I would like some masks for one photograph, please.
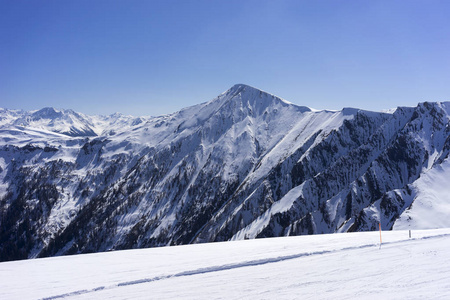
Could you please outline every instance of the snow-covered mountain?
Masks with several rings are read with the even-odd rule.
[[[4,109],[0,109],[0,127],[22,131],[29,129],[36,131],[51,132],[58,133],[72,137],[92,137],[104,135],[114,135],[118,131],[129,130],[138,125],[147,121],[148,117],[138,117],[126,116],[117,113],[109,116],[89,116],[69,110],[59,110],[48,107],[40,110],[30,112]]]
[[[445,215],[437,213],[448,206],[450,196],[441,192],[433,198],[429,194],[432,181],[436,188],[445,187],[445,179],[449,172],[450,130],[449,125],[450,103],[422,103],[415,107],[400,107],[391,113],[372,112],[349,108],[338,111],[319,111],[297,106],[258,89],[238,84],[209,102],[190,107],[166,116],[137,118],[118,115],[106,117],[92,117],[66,110],[45,109],[35,112],[0,110],[0,260],[4,260],[123,249],[278,236],[369,230],[376,229],[380,221],[384,229],[426,226],[430,228],[449,224]],[[443,216],[423,221],[430,215]]]

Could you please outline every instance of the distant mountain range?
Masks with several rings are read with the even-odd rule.
[[[400,107],[391,113],[373,112],[347,107],[339,111],[318,111],[292,104],[275,96],[249,86],[238,84],[209,102],[190,107],[169,115],[157,117],[134,117],[117,114],[109,116],[89,116],[69,110],[44,109],[30,112],[0,109],[0,261],[111,250],[294,235],[373,230],[381,223],[382,229],[394,229],[450,227],[450,188],[448,182],[450,174],[450,103],[421,103],[414,107]]]

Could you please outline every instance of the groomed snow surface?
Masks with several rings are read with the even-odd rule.
[[[0,263],[0,299],[230,299],[434,299],[450,299],[450,229],[413,231],[410,239],[408,231],[396,231],[382,232],[382,243],[380,248],[380,232],[350,233],[263,239],[122,251]]]

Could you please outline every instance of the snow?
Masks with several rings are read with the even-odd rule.
[[[164,161],[170,169],[159,183],[147,190],[148,185],[138,182],[143,201],[129,207],[125,213],[116,216],[115,236],[103,249],[112,247],[127,235],[140,219],[164,215],[158,220],[159,226],[143,234],[147,237],[157,238],[179,221],[176,216],[188,198],[188,188],[180,198],[172,197],[176,189],[168,190],[167,202],[153,201],[152,193],[164,193],[171,182],[185,170],[187,186],[195,186],[201,172],[218,177],[224,184],[219,187],[224,192],[230,183],[238,182],[249,189],[248,199],[235,207],[224,205],[207,225],[212,224],[197,241],[212,239],[213,232],[233,223],[233,218],[241,213],[246,222],[232,239],[255,238],[273,220],[273,216],[290,210],[298,198],[312,199],[311,189],[318,188],[309,183],[295,186],[282,186],[282,196],[263,212],[242,209],[243,205],[252,206],[269,173],[284,161],[294,164],[299,161],[307,162],[312,155],[310,149],[328,139],[332,140],[346,120],[352,120],[357,113],[384,120],[380,114],[347,107],[340,111],[320,111],[294,105],[280,98],[245,85],[237,85],[213,100],[161,117],[135,117],[118,114],[107,116],[88,116],[69,110],[44,109],[29,112],[0,109],[0,144],[5,154],[0,159],[0,198],[7,194],[10,182],[4,181],[14,160],[31,170],[44,169],[47,162],[69,162],[74,165],[57,181],[59,197],[40,229],[47,234],[41,242],[46,244],[52,235],[67,227],[79,210],[95,196],[74,196],[81,180],[88,182],[87,193],[106,183],[105,166],[116,165],[119,170],[108,184],[118,190],[127,173],[142,158],[143,163],[155,153],[164,153],[171,157],[155,160],[155,165]],[[407,203],[403,208],[409,207],[394,225],[395,230],[414,229],[414,239],[408,240],[404,231],[384,233],[385,247],[377,248],[377,233],[348,234],[263,240],[128,251],[33,260],[0,264],[0,299],[32,299],[65,296],[76,298],[227,298],[315,298],[392,297],[394,290],[402,296],[429,298],[448,295],[439,273],[448,274],[448,258],[444,250],[450,243],[447,231],[416,232],[416,229],[450,228],[450,187],[448,183],[450,164],[447,160],[440,166],[447,129],[441,126],[438,132],[430,118],[416,137],[430,155],[419,179],[410,185],[413,193],[406,196],[404,186],[385,195],[400,195]],[[355,221],[342,214],[350,186],[326,200],[330,218],[335,224],[343,224],[339,231],[346,231]],[[408,122],[410,115],[400,110],[378,129],[379,135],[389,140]],[[364,210],[367,215],[380,220],[380,199]],[[318,232],[328,226],[314,210],[312,214]],[[381,153],[383,142],[374,143],[373,159]],[[372,164],[375,178],[384,176],[376,161]],[[26,151],[27,147],[50,147],[56,151]],[[90,145],[100,151],[87,155],[81,150]],[[30,207],[36,206],[38,199],[26,199]],[[42,249],[36,247],[29,257],[37,256]],[[438,104],[449,113],[450,103]],[[426,277],[414,278],[419,269]],[[76,241],[65,243],[66,250]],[[431,294],[436,288],[439,294]],[[135,176],[139,180],[146,176]]]
[[[74,136],[102,136],[114,135],[121,132],[128,131],[143,124],[152,118],[143,116],[141,117],[126,116],[117,113],[107,116],[90,116],[75,112],[70,109],[57,109],[49,107],[40,110],[30,111],[25,111],[11,110],[0,108],[0,127],[5,128],[18,128],[22,130],[41,132],[44,134],[55,133],[59,133],[61,137]]]
[[[371,299],[441,299],[450,297],[450,250],[450,229],[412,231],[411,239],[406,231],[391,231],[382,233],[383,243],[379,248],[379,232],[366,232],[263,239],[147,249],[131,250],[38,259],[0,263],[0,299],[196,299],[352,299],[356,298]]]
[[[247,238],[253,239],[257,237],[261,230],[261,228],[265,228],[269,224],[271,216],[275,215],[277,213],[283,212],[289,210],[297,198],[298,199],[302,194],[303,190],[303,184],[294,188],[287,193],[283,198],[276,202],[263,214],[257,218],[250,224],[238,232],[233,236],[231,240],[238,240],[249,239]]]
[[[447,158],[441,165],[436,165],[431,169],[423,173],[419,179],[412,184],[412,188],[415,193],[414,201],[411,207],[405,211],[395,223],[393,228],[394,230],[411,229],[430,229],[446,227],[450,227],[450,187],[448,179],[450,176],[450,162]]]

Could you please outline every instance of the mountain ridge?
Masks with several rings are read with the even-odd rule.
[[[339,111],[315,110],[290,103],[273,95],[243,84],[237,84],[212,100],[170,114],[157,117],[135,117],[116,114],[107,117],[89,116],[66,110],[60,114],[54,109],[39,110],[45,121],[36,120],[21,127],[14,123],[22,117],[31,116],[29,112],[10,112],[0,109],[0,243],[0,260],[7,260],[112,250],[267,237],[352,231],[375,230],[380,222],[384,229],[393,229],[397,221],[403,224],[422,224],[425,185],[419,180],[422,175],[430,178],[443,172],[428,172],[441,166],[445,171],[450,149],[449,103],[421,103],[415,107],[399,107],[392,113],[374,112],[353,108],[345,108]],[[72,132],[64,113],[81,118]],[[440,200],[428,212],[445,206],[446,200]],[[53,124],[48,120],[51,115],[59,116]],[[408,214],[415,219],[411,222],[407,219]],[[85,124],[96,134],[91,135]],[[435,223],[447,223],[441,219]]]

